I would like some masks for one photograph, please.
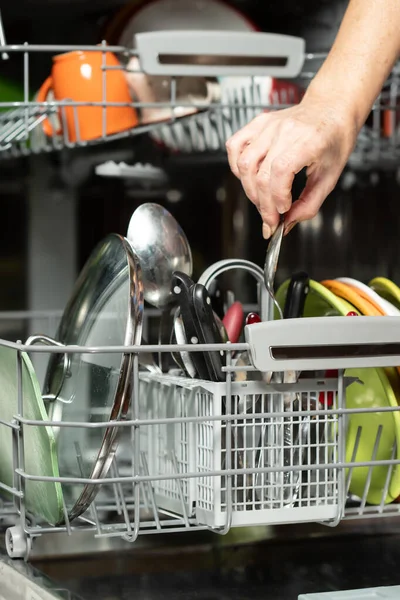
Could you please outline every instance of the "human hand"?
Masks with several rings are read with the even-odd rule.
[[[357,127],[350,111],[338,101],[330,100],[329,104],[323,99],[306,94],[301,103],[294,107],[273,112],[265,112],[259,115],[229,139],[226,144],[231,171],[239,178],[248,197],[257,206],[263,221],[263,236],[267,239],[273,234],[279,222],[280,215],[285,213],[285,235],[299,222],[313,218],[318,212],[325,199],[334,188],[353,149],[357,135]],[[299,199],[293,202],[292,195],[292,187],[294,176],[306,167],[307,183]]]

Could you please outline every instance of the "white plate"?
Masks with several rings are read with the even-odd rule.
[[[130,48],[134,48],[134,35],[140,32],[171,30],[196,30],[255,31],[256,27],[250,20],[239,11],[228,4],[217,0],[201,0],[194,2],[187,0],[157,0],[139,8],[128,21],[125,28],[120,37],[118,44]]]
[[[369,287],[361,282],[357,280],[352,278],[343,277],[341,278],[337,278],[337,281],[350,285],[361,290],[368,296],[372,299],[374,303],[380,307],[386,314],[388,316],[400,316],[400,311],[392,304],[380,296],[373,290]]]
[[[126,25],[117,43],[125,47],[135,48],[135,34],[151,31],[182,30],[212,30],[248,32],[258,29],[247,17],[227,3],[216,0],[201,0],[194,2],[186,0],[156,0],[149,4],[139,7],[128,20]],[[196,147],[198,135],[197,127],[193,137],[187,132],[188,124],[181,124],[179,120],[172,126],[167,126],[159,131],[150,134],[154,140],[165,145],[170,149],[183,151],[202,150],[201,143]],[[152,122],[170,118],[171,109],[155,109],[148,109],[145,118],[146,122]],[[145,84],[138,75],[133,75],[131,85],[140,87],[138,96],[141,102],[140,94],[147,94]],[[236,86],[245,88],[249,86],[249,77],[235,78]],[[197,103],[203,101],[195,91],[198,86],[194,86],[192,94]],[[187,107],[181,111],[183,115],[198,112]],[[222,95],[214,90],[212,94],[214,102]],[[145,77],[148,83],[153,82],[153,89],[156,77]],[[218,138],[213,142],[209,139],[209,144],[219,147]],[[158,98],[145,99],[146,102],[162,101]],[[165,78],[165,86],[169,89],[168,78]],[[221,85],[225,79],[229,80],[232,78],[219,78]],[[217,135],[212,132],[207,136],[213,138]],[[179,116],[179,106],[175,111],[175,116]],[[191,100],[189,94],[186,102]],[[266,77],[267,85],[271,85]],[[195,141],[194,147],[190,139]],[[249,120],[255,115],[250,115]],[[134,69],[134,59],[132,63]],[[161,115],[161,119],[156,118]]]

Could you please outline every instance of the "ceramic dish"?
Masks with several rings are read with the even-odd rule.
[[[388,301],[393,304],[396,308],[400,310],[400,288],[394,283],[390,280],[386,278],[382,277],[377,277],[370,281],[368,285],[380,296]]]
[[[357,288],[358,293],[363,297],[373,303],[377,306],[383,311],[385,315],[390,316],[400,316],[400,310],[394,306],[391,302],[382,297],[370,287],[369,287],[361,282],[352,278],[338,278],[335,280],[349,285],[350,285],[354,288]]]
[[[393,314],[390,316],[398,316],[400,312],[394,312],[396,311],[395,307],[390,308],[387,302],[383,300],[376,294],[372,295],[367,295],[364,290],[352,285],[335,280],[334,281],[328,280],[322,283],[334,293],[354,304],[354,305],[360,313],[366,316],[385,316],[388,310]],[[382,308],[382,301],[386,303],[385,308]],[[400,374],[400,365],[397,369],[398,376]],[[389,372],[391,370],[386,368],[385,371]],[[400,395],[396,397],[400,399]],[[400,383],[396,388],[397,389],[399,387]],[[378,296],[377,300],[375,296]]]
[[[398,403],[385,369],[372,368],[370,369],[354,369],[346,371],[346,375],[357,377],[362,381],[363,385],[354,384],[347,389],[346,398],[346,408],[373,408],[377,412],[353,414],[348,421],[346,444],[346,461],[360,462],[372,460],[376,461],[392,459],[393,444],[397,443],[396,460],[400,458],[399,444],[400,440],[400,412],[378,412],[379,407],[397,407]],[[366,498],[367,502],[371,504],[380,504],[386,482],[389,466],[374,466],[372,472],[371,482]],[[370,471],[370,467],[358,467],[353,469],[351,480],[350,491],[359,497],[363,496],[366,482]],[[389,503],[395,500],[400,494],[400,470],[397,465],[393,470],[387,494],[384,503]],[[361,430],[356,457],[352,456],[359,427]],[[381,433],[378,449],[375,456],[373,454],[374,446],[380,427]]]
[[[384,316],[385,314],[383,310],[372,300],[361,295],[360,291],[356,288],[336,280],[325,280],[320,283],[334,294],[347,301],[357,308],[360,313],[366,316]]]
[[[150,2],[139,2],[135,1],[122,8],[123,14],[123,23],[117,24],[120,17],[116,15],[114,25],[111,21],[106,32],[106,39],[109,44],[115,43],[128,48],[134,48],[134,37],[136,33],[151,31],[184,30],[209,30],[253,31],[257,29],[253,23],[238,10],[230,6],[228,2],[217,0],[202,0],[202,2],[190,3],[185,0],[154,0]]]
[[[227,2],[219,0],[203,0],[199,2],[191,3],[186,0],[154,0],[150,2],[135,1],[120,10],[109,24],[105,31],[105,38],[109,44],[114,44],[134,49],[136,33],[175,30],[231,31],[246,32],[259,30],[246,16]],[[193,123],[196,132],[194,136],[190,134],[191,123],[182,122],[182,118],[199,112],[200,108],[187,105],[192,102],[206,106],[221,100],[221,83],[227,78],[209,78],[194,76],[175,78],[176,86],[176,105],[173,110],[167,107],[143,107],[140,121],[144,124],[164,121],[172,116],[178,119],[174,124],[172,133],[169,126],[149,133],[154,141],[175,151],[189,151],[193,142],[194,149],[202,150],[196,123]],[[170,102],[171,78],[166,76],[150,76],[134,72],[139,66],[137,58],[131,57],[128,68],[133,71],[127,74],[127,78],[133,100],[145,103],[154,102]],[[236,86],[251,87],[248,83],[249,77],[235,78]],[[271,87],[271,78],[265,78],[267,86]],[[129,61],[122,55],[119,59],[125,63]],[[213,136],[211,128],[208,134]]]
[[[303,317],[309,317],[332,316],[344,316],[350,312],[358,312],[352,304],[338,297],[322,285],[316,281],[311,279],[309,283],[310,289],[305,304]],[[275,294],[280,306],[284,306],[288,287],[290,280],[286,280],[279,288]],[[277,313],[274,318],[277,318]]]
[[[371,460],[374,445],[379,426],[382,426],[381,440],[375,460],[389,460],[392,456],[393,444],[397,442],[397,451],[396,458],[400,460],[400,414],[396,412],[390,413],[377,412],[371,414],[361,413],[350,415],[347,421],[346,452],[346,461],[351,462],[358,428],[362,426],[362,431],[355,461],[362,462]],[[393,407],[397,405],[394,389],[391,384],[391,379],[398,387],[398,377],[395,369],[370,368],[372,369],[349,369],[344,372],[346,376],[359,378],[365,385],[353,384],[346,389],[346,408],[372,407]],[[305,303],[304,316],[309,317],[334,316],[345,316],[352,311],[359,313],[349,302],[337,296],[328,289],[315,281],[310,280],[310,290]],[[369,489],[367,495],[367,502],[371,504],[380,504],[388,470],[388,466],[374,466]],[[358,496],[362,496],[368,475],[369,469],[362,467],[353,468],[350,487],[350,492]],[[391,502],[400,494],[400,469],[395,468],[392,473],[388,492],[384,500],[386,504]],[[289,281],[287,281],[277,290],[276,297],[282,307],[284,304]]]
[[[24,438],[25,472],[30,475],[41,476],[59,477],[55,438],[51,427],[39,426],[24,426]],[[63,517],[63,502],[62,489],[60,483],[25,480],[26,509],[37,518],[41,518],[53,525],[57,524]],[[2,422],[10,423],[18,412],[17,353],[15,349],[0,345],[0,418]],[[48,416],[42,398],[40,388],[32,363],[26,353],[22,353],[22,380],[23,402],[23,417],[37,421],[48,420]],[[14,467],[12,449],[13,449],[11,428],[0,422],[0,482],[13,488]]]
[[[112,233],[100,243],[89,258],[77,281],[70,300],[64,312],[56,338],[61,343],[70,345],[91,346],[123,346],[140,344],[143,307],[143,289],[140,266],[129,242],[121,236]],[[103,353],[99,354],[77,353],[70,355],[70,363],[67,375],[64,369],[64,359],[62,354],[53,356],[49,363],[45,383],[45,394],[57,396],[51,403],[51,418],[56,421],[85,422],[106,422],[125,418],[130,404],[131,394],[133,354]],[[55,428],[60,472],[64,476],[97,479],[106,476],[116,451],[118,428],[91,429],[59,426]],[[97,493],[99,485],[64,485],[64,496],[70,520],[77,517],[87,509]]]

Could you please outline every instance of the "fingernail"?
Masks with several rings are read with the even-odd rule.
[[[264,239],[268,239],[271,237],[272,233],[270,226],[264,223],[262,229],[262,231]]]
[[[293,221],[286,226],[284,231],[284,235],[287,235],[298,223],[298,221]]]
[[[277,203],[276,208],[279,214],[285,214],[289,209],[291,207],[286,204],[278,204]]]

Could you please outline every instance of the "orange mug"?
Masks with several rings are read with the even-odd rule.
[[[120,64],[117,58],[112,52],[100,51],[74,51],[54,56],[51,74],[45,81],[38,92],[37,102],[45,102],[51,90],[56,101],[61,101],[65,100],[73,102],[108,102],[131,103],[131,99],[127,83]],[[103,128],[104,108],[100,106],[67,106],[58,108],[61,125],[65,124],[67,128],[69,142],[92,140],[103,136]],[[137,113],[132,106],[107,106],[105,110],[105,118],[106,122],[105,135],[111,135],[135,127],[138,123]],[[42,124],[43,130],[47,136],[60,135],[62,130],[55,131],[49,119],[45,119]],[[103,65],[117,68],[104,70]]]

